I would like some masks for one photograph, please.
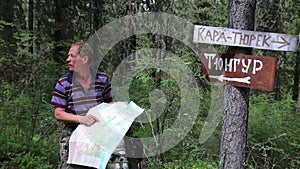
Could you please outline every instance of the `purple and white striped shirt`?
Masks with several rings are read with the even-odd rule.
[[[78,82],[75,77],[73,83],[72,80],[74,72],[70,72],[61,78],[60,78],[56,85],[51,99],[51,103],[55,108],[59,107],[64,108],[66,112],[74,114],[85,115],[89,109],[103,102],[109,103],[113,101],[113,94],[110,83],[108,75],[102,72],[97,72],[95,75],[95,79],[92,79],[88,90],[86,92],[83,88]]]

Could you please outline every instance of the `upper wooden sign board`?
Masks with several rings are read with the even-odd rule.
[[[296,51],[297,47],[298,36],[294,35],[283,34],[264,32],[249,31],[243,30],[233,29],[218,27],[212,27],[197,25],[195,25],[194,30],[193,41],[200,43],[217,44],[221,45],[234,46],[246,47],[260,49],[272,50],[281,51]]]

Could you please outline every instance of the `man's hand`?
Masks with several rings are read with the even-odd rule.
[[[94,116],[89,114],[89,115],[84,116],[78,115],[77,116],[78,122],[85,125],[90,126],[94,124],[95,122],[99,122],[99,119],[98,118]]]

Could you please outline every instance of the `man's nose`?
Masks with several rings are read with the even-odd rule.
[[[67,64],[69,61],[70,63],[70,57],[69,55],[66,59]]]

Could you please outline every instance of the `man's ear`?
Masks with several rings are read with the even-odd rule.
[[[83,56],[82,59],[83,59],[83,63],[85,63],[85,64],[89,62],[89,57],[87,56]]]

